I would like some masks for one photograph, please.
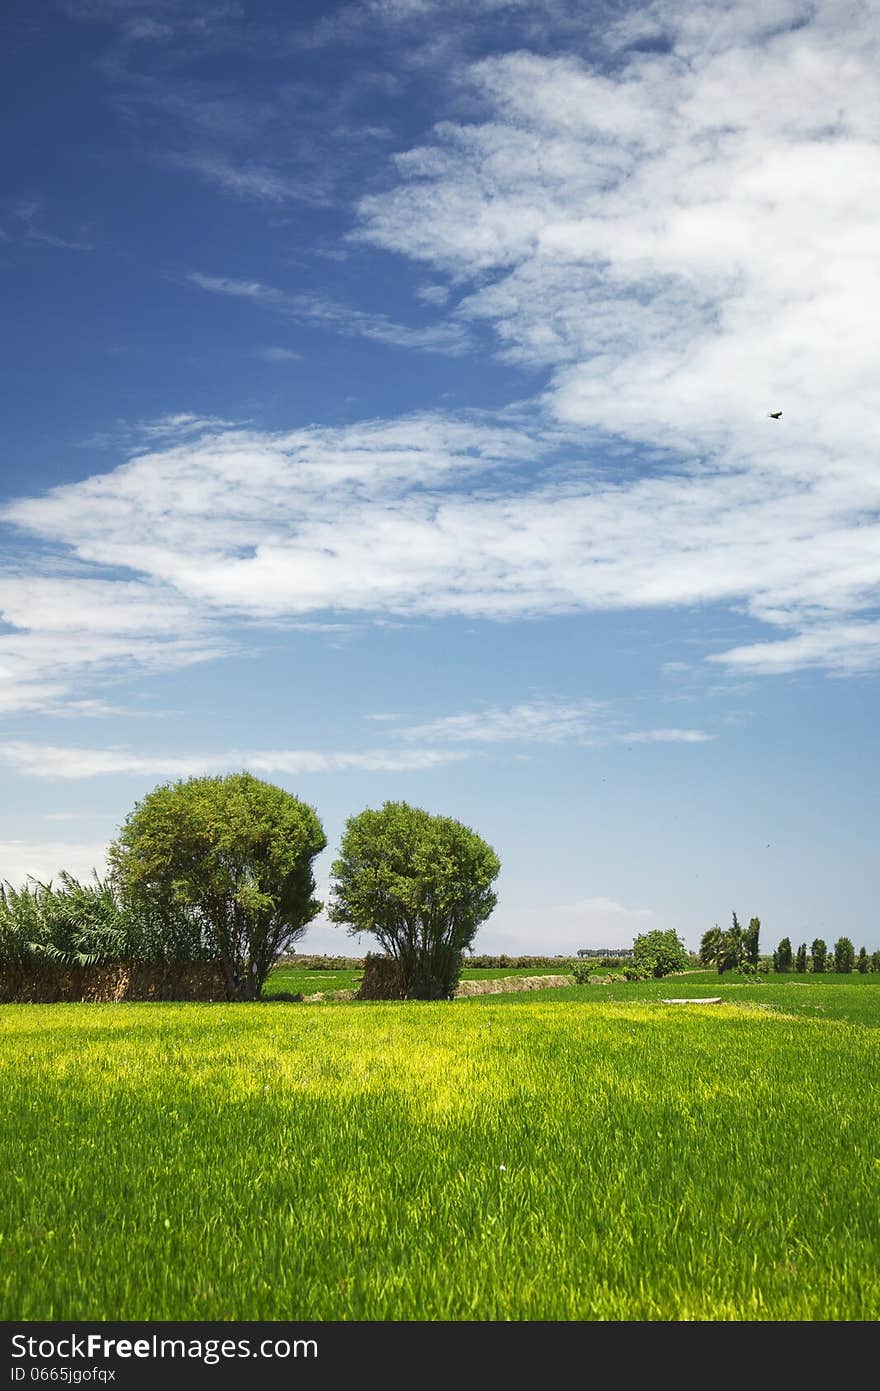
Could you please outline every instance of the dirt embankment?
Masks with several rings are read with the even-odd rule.
[[[455,992],[455,998],[459,998],[484,994],[496,994],[527,990],[537,990],[546,988],[570,986],[574,984],[573,977],[565,975],[541,975],[530,977],[510,977],[479,981],[467,980],[460,983]]]
[[[192,965],[170,966],[139,964],[118,964],[64,968],[46,967],[25,971],[0,971],[0,1003],[112,1002],[131,1001],[211,1001],[225,999],[224,981],[219,967],[212,963],[197,963]]]

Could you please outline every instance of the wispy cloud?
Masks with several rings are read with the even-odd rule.
[[[786,673],[807,668],[824,668],[838,675],[849,675],[875,669],[880,665],[880,621],[816,624],[808,631],[777,642],[764,642],[740,646],[709,658],[709,660],[722,662],[735,670],[760,674]]]
[[[315,774],[351,771],[372,772],[405,772],[426,770],[467,756],[461,752],[433,749],[408,751],[375,749],[343,751],[298,750],[294,749],[245,751],[239,750],[184,754],[144,754],[123,748],[92,748],[50,745],[24,741],[0,742],[0,762],[26,776],[66,780],[111,775],[181,778],[220,774],[241,770],[262,774]]]
[[[653,908],[630,906],[608,895],[583,898],[551,908],[548,915],[554,922],[561,936],[570,942],[570,951],[584,948],[613,950],[622,946],[630,947],[634,936],[662,925],[662,918]]]
[[[599,702],[558,703],[551,700],[517,704],[509,708],[489,707],[483,710],[446,716],[427,723],[401,727],[396,732],[401,739],[418,741],[460,743],[539,742],[556,743],[574,740],[581,741],[594,735],[599,724],[598,717],[603,708]]]
[[[0,616],[9,630],[0,633],[0,713],[33,712],[105,715],[114,707],[81,695],[82,685],[115,680],[134,671],[151,672],[180,668],[228,654],[233,648],[228,638],[197,613],[191,604],[158,585],[119,579],[94,579],[85,571],[69,567],[67,573],[38,575],[12,571],[0,572]]]
[[[251,355],[271,364],[279,365],[302,360],[302,354],[291,349],[275,346],[268,346],[255,349]]]
[[[165,162],[184,170],[190,170],[206,181],[215,185],[224,192],[240,198],[253,199],[279,204],[294,200],[306,202],[324,201],[316,198],[314,190],[299,174],[286,173],[255,160],[237,163],[221,153],[192,151],[168,154]]]
[[[56,879],[62,869],[82,880],[89,880],[94,869],[100,876],[107,872],[106,860],[107,844],[96,841],[83,842],[0,840],[0,879],[18,888],[29,879],[46,882]]]
[[[620,717],[612,711],[607,702],[587,700],[571,701],[536,700],[516,704],[508,708],[489,706],[481,710],[445,716],[429,722],[410,725],[403,723],[393,732],[404,741],[456,744],[497,744],[501,743],[542,744],[574,743],[595,746],[613,743],[639,744],[660,742],[699,743],[712,739],[714,735],[698,729],[667,728],[643,730],[619,729]]]
[[[258,282],[211,276],[193,270],[187,277],[189,282],[201,289],[216,294],[245,299],[273,310],[296,322],[313,325],[348,336],[361,337],[390,346],[460,356],[471,347],[471,336],[462,325],[447,322],[419,327],[401,324],[382,314],[370,314],[352,307],[334,302],[315,294],[291,294]]]
[[[619,732],[608,736],[610,742],[630,744],[659,743],[703,743],[716,738],[714,734],[699,729],[687,728],[658,728],[646,730],[636,730],[628,732]]]
[[[353,568],[346,603],[325,603],[320,593],[331,577],[318,556],[297,558],[289,542],[303,524],[331,525],[336,508],[386,496],[394,509],[402,491],[449,488],[456,476],[476,477],[516,465],[522,446],[521,433],[501,426],[427,416],[396,422],[368,422],[342,429],[304,430],[282,435],[222,428],[222,422],[198,420],[206,432],[196,442],[189,438],[196,417],[183,412],[128,432],[139,448],[127,465],[37,498],[10,503],[0,515],[62,550],[44,550],[34,568],[0,570],[0,614],[10,630],[0,633],[0,710],[57,711],[66,701],[93,696],[82,686],[218,658],[239,649],[228,620],[302,622],[330,632],[340,629],[339,618],[317,613],[321,608],[359,610],[376,607]],[[259,575],[249,596],[242,591],[235,570],[259,554],[279,571],[269,582]],[[229,583],[218,588],[213,577],[228,569]],[[190,583],[204,569],[204,582]],[[161,446],[146,450],[151,438]]]
[[[151,593],[158,586],[191,628],[226,610],[246,619],[322,617],[324,612],[373,614],[377,617],[456,614],[491,617],[727,602],[744,608],[763,623],[814,637],[788,651],[786,663],[814,664],[824,649],[842,669],[850,642],[861,663],[873,652],[865,622],[880,585],[880,476],[847,460],[827,461],[805,447],[798,469],[789,453],[735,469],[702,465],[651,477],[592,471],[588,454],[567,441],[568,464],[561,479],[557,459],[566,439],[522,424],[430,415],[279,434],[211,428],[206,435],[140,453],[118,469],[5,506],[0,517],[89,566],[140,572]],[[110,600],[118,579],[101,580]]]
[[[638,908],[628,907],[611,898],[599,896],[580,899],[572,903],[559,906],[553,911],[579,916],[586,919],[597,916],[619,918],[649,919],[656,916],[654,910],[642,907]]]
[[[46,227],[42,200],[34,198],[23,198],[7,203],[0,217],[0,234],[11,240],[41,243],[59,249],[90,253],[96,249],[95,242],[79,237],[62,236]]]
[[[170,446],[198,435],[239,427],[245,422],[201,415],[190,412],[166,413],[152,420],[133,422],[121,420],[111,429],[104,430],[77,442],[83,448],[114,448],[134,451],[146,445],[161,445]]]

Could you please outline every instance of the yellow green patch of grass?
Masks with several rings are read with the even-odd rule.
[[[601,997],[588,988],[433,1004],[357,1004],[321,1009],[296,1006],[124,1005],[5,1006],[0,1012],[1,1160],[6,1180],[0,1206],[0,1317],[7,1319],[874,1319],[880,1312],[880,1234],[875,1220],[880,1160],[880,1092],[873,1029],[845,1019],[793,1017],[766,998],[698,1009],[663,1006],[657,998]]]

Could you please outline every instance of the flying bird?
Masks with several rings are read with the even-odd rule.
[[[778,420],[782,415],[782,410],[774,412],[768,413],[769,417]]]

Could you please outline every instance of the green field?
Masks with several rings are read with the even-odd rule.
[[[658,982],[585,987],[430,1004],[5,1006],[0,1009],[3,1195],[0,1199],[0,1319],[873,1320],[880,1316],[880,1106],[876,1029],[880,1022],[880,977],[789,977],[751,986],[702,973]],[[665,1006],[660,996],[723,994],[722,1006]]]
[[[332,970],[280,965],[271,972],[264,990],[265,997],[270,998],[282,992],[306,995],[352,989],[356,988],[363,974],[362,968]],[[528,968],[464,968],[461,976],[462,980],[475,979],[484,980],[515,976],[532,976],[570,973],[570,963],[564,960],[552,966],[540,966]]]

